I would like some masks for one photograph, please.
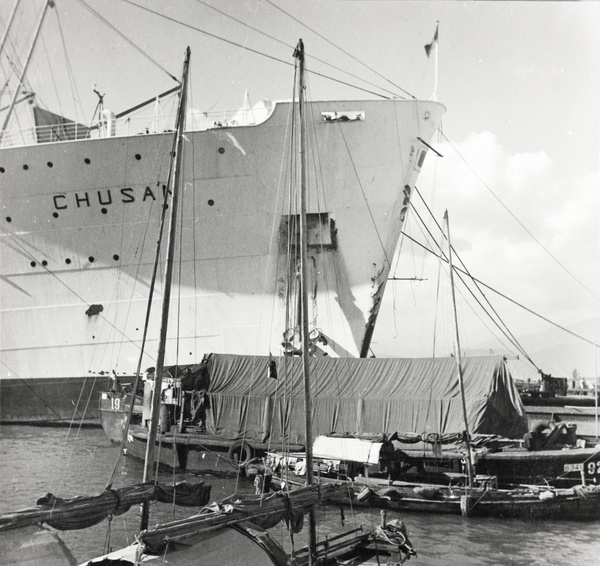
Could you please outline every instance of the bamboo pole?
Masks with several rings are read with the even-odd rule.
[[[300,205],[300,232],[301,266],[300,284],[301,290],[301,334],[304,386],[305,418],[306,450],[306,483],[309,487],[313,482],[312,426],[312,403],[310,385],[309,362],[308,302],[307,267],[307,226],[306,213],[307,209],[306,162],[306,149],[304,107],[304,44],[300,38],[295,52],[299,65],[298,99],[299,103],[301,178]],[[316,552],[316,536],[315,513],[313,508],[308,513],[309,521],[309,564],[313,565]]]
[[[446,223],[448,243],[448,255],[450,275],[450,281],[454,321],[455,339],[456,357],[460,392],[462,404],[463,415],[465,430],[465,441],[467,452],[467,466],[468,484],[471,488],[473,484],[473,466],[471,450],[466,401],[465,395],[460,342],[457,313],[452,260],[452,250],[448,213],[447,209],[443,217]]]
[[[180,172],[183,150],[183,134],[184,130],[190,54],[190,48],[187,47],[185,54],[182,76],[182,83],[177,120],[177,139],[171,184],[168,188],[171,192],[171,211],[167,249],[166,268],[164,277],[162,310],[160,334],[152,400],[152,413],[146,446],[143,481],[147,482],[153,476],[154,453],[159,421],[162,379],[164,364],[172,279],[177,225],[177,218]],[[149,518],[149,505],[145,503],[142,510],[141,530],[147,529]],[[165,199],[165,207],[168,199]]]
[[[1,141],[13,111],[19,91],[28,68],[33,52],[35,46],[48,8],[54,6],[53,0],[46,0],[42,13],[38,21],[33,41],[29,51],[16,88],[7,113],[0,131],[0,141]]]

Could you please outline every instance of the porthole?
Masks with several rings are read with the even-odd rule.
[[[220,154],[224,154],[225,150],[223,147],[219,147],[218,150],[218,151]]]
[[[23,165],[23,170],[28,170],[29,168],[30,167],[26,164]]]
[[[44,260],[40,263],[42,263],[42,266],[46,267],[48,264],[47,260]]]
[[[9,223],[12,222],[12,218],[10,217],[6,217],[6,221]]]
[[[140,159],[141,161],[141,155],[139,154],[135,154],[135,159],[139,161]]]
[[[96,259],[92,256],[91,255],[88,259],[90,263],[93,263],[95,260]]]
[[[48,163],[47,161],[47,165],[50,169],[51,168],[53,167],[53,163],[49,161]]]
[[[107,214],[107,212],[108,212],[106,208],[102,208],[101,210],[102,214]]]
[[[215,205],[214,204],[214,200],[213,199],[209,199],[208,201],[208,205],[211,206]]]
[[[55,212],[54,211],[53,216],[54,218],[58,218],[59,217],[59,213]]]
[[[5,172],[5,168],[4,167],[0,167],[0,173],[4,173]]]
[[[116,254],[114,256],[113,254],[113,258],[116,262],[117,261],[120,259],[120,256]]]
[[[66,264],[69,265],[71,264],[71,260],[70,258],[66,258],[65,261]]]
[[[84,163],[89,164],[91,163],[91,160],[89,158],[85,158],[84,161]]]
[[[35,261],[31,261],[30,263],[31,267],[36,267],[36,263]]]

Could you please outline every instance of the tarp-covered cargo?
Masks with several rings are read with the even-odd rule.
[[[384,433],[405,432],[446,434],[465,431],[455,358],[417,359],[357,358],[310,358],[311,387],[313,403],[313,434],[347,433]],[[210,407],[207,425],[210,433],[227,438],[242,438],[278,442],[284,439],[292,443],[304,444],[304,390],[301,358],[209,354],[203,365],[180,368],[191,380],[200,382],[210,393]],[[526,416],[518,394],[503,357],[465,357],[463,365],[467,410],[471,433],[492,434],[513,438],[522,436],[527,430]],[[274,379],[268,375],[269,362],[275,362],[278,378]]]

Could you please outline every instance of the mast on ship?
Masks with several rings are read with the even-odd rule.
[[[174,258],[175,249],[177,216],[181,162],[183,151],[183,139],[185,120],[190,52],[189,46],[185,53],[179,104],[176,121],[176,134],[175,155],[172,161],[171,180],[163,206],[167,206],[169,191],[171,194],[170,213],[165,275],[164,276],[162,310],[159,342],[152,399],[152,411],[146,447],[143,481],[147,482],[152,476],[154,460],[154,452],[159,422],[161,392],[165,353]],[[147,529],[149,517],[149,505],[145,503],[142,511],[141,530]]]
[[[465,430],[465,443],[467,451],[466,463],[469,489],[473,484],[473,465],[471,452],[470,437],[468,422],[467,410],[464,386],[462,363],[456,304],[453,272],[452,251],[448,213],[447,209],[443,217],[446,223],[448,244],[448,256],[450,275],[450,282],[454,321],[456,358],[460,393],[461,397]]]
[[[19,4],[19,0],[15,0],[14,5],[3,35],[0,41],[0,54],[2,53],[7,38],[15,16]]]
[[[299,65],[298,96],[298,101],[300,128],[300,255],[300,294],[302,361],[304,384],[305,416],[306,456],[306,482],[307,486],[313,485],[313,458],[312,435],[312,403],[310,386],[308,312],[307,259],[307,237],[306,202],[307,198],[306,173],[306,151],[304,107],[304,42],[300,39],[294,53]],[[309,564],[313,565],[316,552],[316,535],[315,514],[314,507],[308,513],[309,523],[308,541],[309,553]]]
[[[19,79],[6,115],[0,130],[0,141],[1,141],[9,122],[11,116],[17,101],[17,98],[30,62],[47,10],[50,7],[54,7],[54,0],[46,0],[45,4],[37,24],[35,34]],[[14,11],[10,19],[9,25],[6,30],[5,36],[2,40],[2,48],[3,46],[14,16]],[[17,6],[15,5],[15,11]]]

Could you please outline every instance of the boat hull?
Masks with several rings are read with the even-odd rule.
[[[425,487],[431,494],[426,497],[419,497],[404,489],[386,488],[383,496],[374,493],[369,497],[357,503],[362,506],[390,509],[401,511],[411,511],[441,514],[459,514],[471,517],[488,517],[530,520],[563,520],[586,521],[600,519],[600,487],[589,488],[589,491],[579,494],[576,489],[571,489],[566,493],[560,493],[548,498],[522,490],[513,491],[497,490],[484,491],[475,489],[466,496],[464,490],[456,490],[449,496],[445,493],[441,495],[445,488]],[[441,494],[437,497],[433,495],[436,491]]]
[[[254,458],[263,456],[269,448],[269,444],[260,441],[225,438],[208,433],[186,432],[180,433],[175,430],[166,433],[160,433],[156,442],[154,456],[155,460],[162,468],[180,471],[203,473],[211,472],[236,474],[240,472],[245,473],[246,464]],[[132,425],[130,429],[124,449],[127,456],[143,461],[145,460],[148,430],[140,425]],[[117,426],[114,430],[113,437],[115,442],[120,443],[122,438],[122,429]],[[107,429],[112,422],[110,415],[105,426],[105,420],[107,412],[102,411],[102,418],[103,425],[108,436]],[[292,444],[290,449],[299,450],[301,446]]]
[[[600,484],[600,451],[594,448],[572,448],[532,451],[522,449],[505,449],[494,452],[477,453],[475,470],[478,474],[496,477],[500,487],[518,484],[552,485],[556,487],[571,487],[583,483],[595,485]],[[464,472],[464,451],[442,450],[436,454],[430,449],[413,450],[402,448],[402,450],[409,458],[410,463],[424,476],[428,474],[442,476],[446,474],[459,474]]]
[[[507,519],[540,520],[559,520],[588,521],[600,519],[600,486],[577,486],[567,489],[550,489],[521,487],[510,490],[497,489],[490,486],[467,489],[463,486],[452,486],[361,478],[347,483],[353,496],[344,500],[347,505],[373,508],[390,509],[394,511],[461,515],[469,517],[491,517]],[[272,483],[277,489],[291,480],[274,477]],[[341,481],[322,477],[318,480],[325,483]],[[297,485],[301,486],[301,480],[297,480]]]
[[[543,406],[525,405],[525,409],[530,425],[532,429],[538,426],[546,425],[550,422],[558,422],[576,425],[577,435],[580,438],[591,444],[595,444],[599,442],[600,436],[600,420],[597,416],[595,406],[576,406],[572,405],[556,406]]]
[[[114,443],[121,443],[123,440],[123,436],[127,423],[128,416],[130,411],[132,395],[119,392],[106,391],[100,394],[99,413],[100,419],[100,423],[109,440]],[[132,425],[141,423],[143,410],[142,406],[143,402],[142,397],[134,396],[134,409],[132,413],[131,420]]]
[[[0,380],[0,418],[2,422],[16,424],[25,423],[34,424],[39,423],[56,425],[67,424],[75,422],[92,426],[100,426],[100,417],[97,401],[102,392],[108,388],[108,379],[95,377],[63,377],[60,378],[10,379]]]
[[[600,484],[600,452],[594,448],[588,448],[582,449],[573,448],[564,450],[518,451],[511,451],[485,454],[478,463],[478,470],[483,474],[497,476],[499,484],[549,484],[559,487],[568,487],[580,484],[582,480],[587,483],[594,484]]]
[[[251,535],[242,528],[224,527],[205,534],[201,537],[201,545],[189,545],[184,549],[177,552],[176,563],[181,566],[211,566],[215,564],[225,564],[235,566],[283,566],[287,563],[279,555],[285,556],[282,550],[275,555],[258,540],[259,530],[256,526]],[[95,563],[106,564],[108,560],[123,564],[136,563],[141,553],[142,555],[141,563],[151,563],[155,561],[155,557],[142,554],[137,543],[130,546],[86,562],[81,565],[91,566]]]
[[[48,143],[0,149],[1,234],[0,251],[1,381],[26,382],[37,388],[38,380],[94,378],[116,370],[119,375],[133,375],[138,364],[161,211],[161,198],[167,182],[171,135],[166,133]],[[290,201],[281,178],[287,162],[283,157],[287,142],[289,103],[280,103],[265,122],[254,126],[224,127],[188,133],[183,167],[182,232],[175,268],[178,277],[171,300],[175,303],[166,348],[166,363],[195,361],[207,352],[252,353],[279,352],[287,326],[284,298],[288,284],[295,284],[295,266],[282,270],[285,239],[299,210]],[[442,117],[444,107],[434,102],[387,100],[312,102],[308,106],[315,145],[320,150],[319,175],[309,173],[308,211],[311,232],[309,277],[315,315],[311,331],[320,338],[315,345],[330,354],[365,356],[410,199],[428,147],[419,140],[430,140]],[[143,368],[153,366],[162,291],[159,283],[152,308]],[[3,393],[2,421],[22,420],[11,394],[19,388],[13,384]],[[359,110],[364,118],[346,121],[324,120],[324,113]],[[31,413],[41,418],[44,412],[31,406]],[[288,345],[294,348],[293,328]]]

